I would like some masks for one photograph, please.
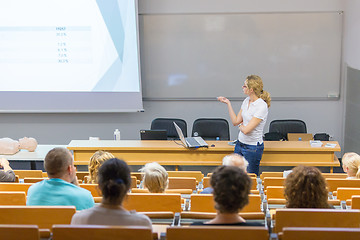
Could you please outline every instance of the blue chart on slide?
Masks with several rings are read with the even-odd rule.
[[[69,92],[140,92],[140,85],[135,6],[134,1],[113,0],[12,0],[0,2],[0,77],[1,91]]]

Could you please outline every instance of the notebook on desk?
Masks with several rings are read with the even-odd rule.
[[[175,127],[177,132],[180,139],[184,145],[185,147],[192,148],[204,147],[208,147],[208,145],[204,140],[203,138],[199,137],[189,137],[185,138],[181,129],[174,121],[173,123]]]
[[[288,141],[308,141],[313,140],[313,135],[309,133],[288,133]]]

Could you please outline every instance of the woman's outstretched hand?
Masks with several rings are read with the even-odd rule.
[[[217,100],[223,103],[229,104],[230,102],[226,97],[220,96],[216,98],[218,99]]]

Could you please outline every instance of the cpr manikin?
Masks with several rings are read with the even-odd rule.
[[[17,153],[20,149],[24,149],[29,151],[31,152],[35,151],[36,148],[38,143],[37,143],[36,139],[32,138],[31,138],[26,137],[22,138],[17,141],[10,138],[0,138],[0,154],[13,154]]]

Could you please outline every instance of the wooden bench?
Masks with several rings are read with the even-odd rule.
[[[275,216],[275,232],[277,233],[282,232],[284,227],[337,227],[360,228],[360,210],[348,210],[326,209],[293,209],[289,208],[287,209],[277,209]]]
[[[191,177],[196,178],[196,181],[201,182],[203,180],[204,174],[200,171],[167,171],[169,177]]]
[[[1,239],[12,240],[20,240],[18,239],[25,240],[39,240],[40,236],[39,229],[37,225],[14,225],[6,224],[2,225],[3,224],[0,225]]]
[[[287,227],[283,229],[283,233],[282,240],[303,240],[307,239],[326,240],[351,239],[360,239],[360,229],[348,228],[319,228],[301,227],[297,228],[293,227]]]
[[[268,230],[264,227],[242,227],[220,226],[191,226],[189,227],[171,227],[167,228],[166,237],[167,240],[174,240],[195,239],[218,240],[222,239],[231,240],[239,240],[237,239],[246,240],[268,240],[269,238]]]
[[[18,175],[20,179],[24,179],[26,177],[37,178],[41,178],[43,177],[42,170],[14,170],[15,175]]]
[[[125,199],[123,203],[123,207],[128,210],[135,210],[138,212],[154,212],[158,211],[175,212],[182,212],[181,203],[181,194],[172,194],[150,193],[129,193]]]
[[[51,229],[54,224],[70,224],[73,215],[76,211],[74,206],[0,206],[0,224],[25,224],[36,225],[39,227],[41,236],[44,237],[49,237]]]
[[[360,179],[345,179],[331,178],[327,178],[326,180],[329,192],[332,192],[337,190],[337,188],[341,187],[360,188]]]
[[[190,177],[169,177],[169,180],[168,189],[189,189],[196,190],[196,178]]]
[[[263,182],[264,188],[264,190],[266,190],[268,186],[284,186],[285,178],[281,177],[265,177]]]
[[[22,191],[21,192],[13,191],[0,191],[0,205],[20,205],[25,206],[26,204],[26,193]]]
[[[0,183],[0,191],[10,191],[25,192],[25,194],[27,194],[29,187],[33,184],[29,183]]]
[[[111,226],[89,225],[53,225],[53,233],[52,240],[68,240],[91,239],[110,239],[143,240],[152,240],[153,238],[152,230],[150,228],[137,226]]]

